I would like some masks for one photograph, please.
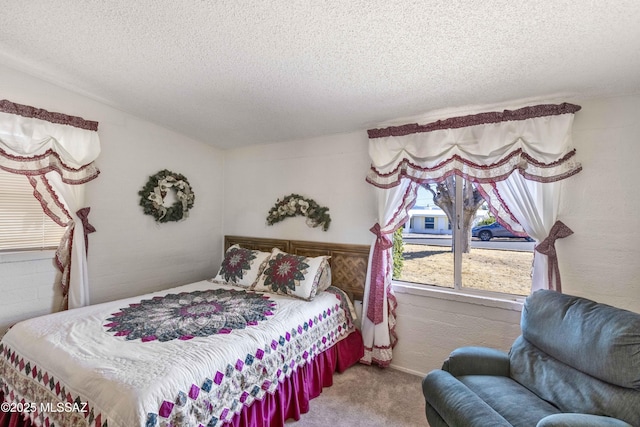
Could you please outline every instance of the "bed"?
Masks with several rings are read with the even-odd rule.
[[[14,325],[0,341],[0,395],[2,402],[0,427],[13,426],[169,427],[186,426],[282,426],[287,419],[297,419],[309,409],[309,400],[319,395],[323,387],[331,386],[334,371],[342,372],[361,358],[363,353],[362,338],[354,323],[352,300],[362,300],[369,250],[368,246],[234,236],[225,236],[225,257],[222,268],[215,278],[140,296],[34,318]],[[293,261],[301,262],[308,277],[286,276]],[[244,275],[234,276],[238,265],[248,266]],[[312,293],[294,294],[302,289],[312,289]]]

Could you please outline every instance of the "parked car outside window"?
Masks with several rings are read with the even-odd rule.
[[[472,237],[476,237],[483,241],[488,241],[495,237],[500,238],[524,238],[520,236],[515,235],[508,230],[503,226],[497,222],[486,225],[479,226],[472,228]],[[523,237],[528,241],[534,241],[529,236]]]

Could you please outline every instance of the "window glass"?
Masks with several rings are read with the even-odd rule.
[[[59,244],[65,229],[57,224],[45,214],[39,202],[33,195],[33,189],[26,176],[9,173],[0,168],[0,251],[29,249],[34,250],[56,248]]]
[[[433,210],[439,210],[440,216],[448,221],[449,227],[430,229],[427,234],[427,221],[423,230],[411,226],[416,223],[409,221],[405,226],[403,237],[403,270],[396,280],[461,289],[470,289],[520,295],[529,295],[531,285],[531,270],[534,244],[531,239],[515,236],[494,220],[486,202],[472,184],[460,177],[452,177],[445,182],[430,185],[419,190],[416,205],[410,212],[410,219],[426,208]],[[455,248],[457,233],[460,233],[459,247]],[[459,266],[456,270],[456,255],[460,258]],[[462,191],[456,192],[456,185],[462,185]],[[461,203],[463,208],[456,210]],[[460,224],[455,223],[459,216]]]

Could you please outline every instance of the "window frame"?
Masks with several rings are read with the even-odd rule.
[[[404,281],[400,279],[392,279],[392,285],[404,289],[409,289],[404,293],[416,293],[410,289],[426,289],[430,294],[433,292],[455,295],[465,295],[474,298],[485,298],[497,301],[510,301],[520,304],[527,297],[522,295],[496,291],[466,287],[462,287],[462,267],[463,255],[462,250],[453,250],[454,260],[453,288],[434,284]],[[460,203],[463,199],[463,190],[464,178],[456,173],[455,178],[455,215],[449,223],[449,229],[452,230],[452,243],[455,248],[461,248],[463,241],[463,233],[455,231],[460,230],[460,219],[464,213],[464,204]]]
[[[5,251],[0,251],[0,264],[4,264],[22,262],[34,261],[38,260],[49,259],[54,260],[56,252],[56,248],[51,249],[35,250],[25,249],[27,250]]]

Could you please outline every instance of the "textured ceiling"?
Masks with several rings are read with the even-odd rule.
[[[440,109],[557,95],[587,97],[640,92],[640,0],[539,0],[535,1],[471,0],[394,1],[390,0],[80,0],[0,0],[0,62],[96,99],[107,104],[221,148],[296,139],[366,129],[385,121]]]

